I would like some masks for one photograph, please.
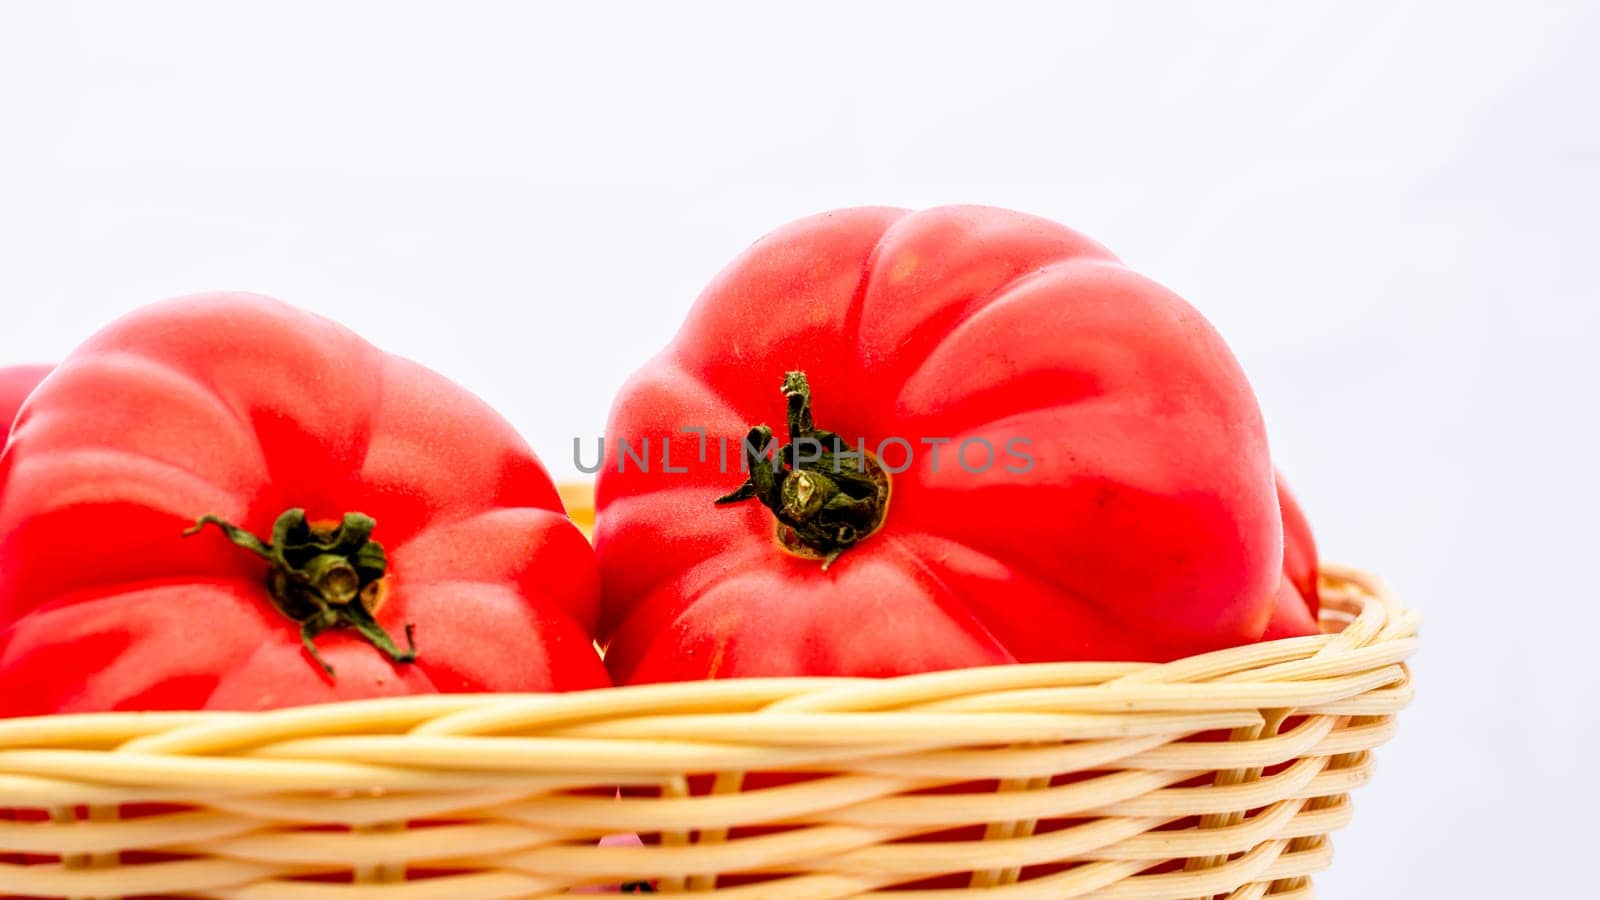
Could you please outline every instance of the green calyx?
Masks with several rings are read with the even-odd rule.
[[[206,525],[215,525],[233,543],[270,563],[266,586],[276,608],[289,619],[299,624],[302,643],[315,661],[331,678],[335,671],[322,658],[314,642],[323,631],[349,627],[396,663],[412,663],[417,657],[411,624],[405,627],[407,649],[402,652],[374,616],[388,562],[382,545],[370,538],[377,523],[370,516],[349,512],[335,529],[317,529],[308,523],[304,509],[289,509],[276,519],[270,543],[211,514],[203,517],[183,534],[190,536],[200,533]]]
[[[787,423],[790,442],[770,454],[773,432],[766,424],[752,427],[746,436],[743,451],[749,478],[738,489],[714,501],[720,506],[755,499],[772,511],[777,520],[777,537],[786,549],[798,555],[821,559],[825,570],[844,552],[879,529],[887,511],[890,483],[888,474],[866,449],[853,449],[840,436],[814,426],[810,386],[803,371],[786,373],[782,387],[787,405]]]

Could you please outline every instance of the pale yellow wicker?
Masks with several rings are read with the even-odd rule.
[[[1367,575],[1328,569],[1323,635],[1242,647],[1165,664],[1046,663],[886,679],[774,679],[645,686],[563,695],[425,696],[256,713],[105,714],[0,720],[0,824],[0,894],[83,898],[145,896],[390,900],[543,897],[596,885],[648,880],[657,890],[745,898],[1210,898],[1310,897],[1309,876],[1330,863],[1329,834],[1352,816],[1348,792],[1371,778],[1373,748],[1388,738],[1412,691],[1404,662],[1416,648],[1416,620]],[[645,843],[599,846],[600,837],[636,833]]]

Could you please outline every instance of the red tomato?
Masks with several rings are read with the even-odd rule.
[[[1313,618],[1320,612],[1320,599],[1318,591],[1318,554],[1309,523],[1302,509],[1280,473],[1275,473],[1275,481],[1284,529],[1284,573],[1309,608]]]
[[[881,676],[1005,662],[1086,659],[1164,660],[1259,639],[1280,579],[1283,547],[1265,436],[1256,400],[1232,354],[1203,317],[1175,294],[1130,270],[1087,237],[1040,218],[990,208],[948,207],[921,212],[854,208],[803,219],[758,242],[711,282],[675,340],[626,384],[613,409],[608,434],[636,456],[647,450],[648,471],[613,445],[599,478],[597,547],[603,579],[602,631],[613,676],[623,683],[788,674]],[[780,471],[746,480],[739,445],[749,428],[770,423],[787,443]],[[845,459],[860,443],[882,459]],[[691,429],[706,429],[703,454]]]
[[[31,392],[50,371],[52,367],[47,365],[25,365],[0,368],[0,448],[4,445],[5,438],[23,402]]]
[[[1320,600],[1318,592],[1318,557],[1310,526],[1301,508],[1280,473],[1276,473],[1276,488],[1283,523],[1284,543],[1283,579],[1276,595],[1273,612],[1262,638],[1268,640],[1315,634],[1319,632],[1318,619]]]
[[[1272,614],[1261,637],[1261,641],[1268,641],[1317,634],[1319,630],[1316,619],[1309,609],[1304,599],[1286,576],[1281,582],[1275,596]]]
[[[593,552],[567,517],[545,469],[510,425],[470,393],[417,364],[383,353],[336,324],[263,297],[229,294],[178,299],[132,313],[87,341],[33,395],[14,428],[0,471],[0,716],[115,709],[256,709],[379,695],[443,692],[565,690],[603,685],[608,680],[590,641],[599,599]],[[184,535],[207,515],[220,527]],[[402,648],[413,629],[417,656]]]

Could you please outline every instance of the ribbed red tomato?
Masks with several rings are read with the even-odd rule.
[[[722,272],[703,293],[677,337],[622,389],[609,422],[612,455],[599,476],[597,544],[604,587],[602,631],[613,676],[625,682],[788,674],[888,675],[1015,661],[1087,659],[1165,660],[1260,638],[1282,576],[1282,536],[1263,426],[1255,398],[1231,352],[1199,312],[1080,234],[1044,219],[991,208],[951,207],[923,211],[854,208],[804,219],[762,239]],[[740,471],[746,434],[758,445],[771,435],[787,441],[778,470]]]
[[[143,309],[109,326],[73,353],[29,399],[0,461],[0,716],[113,709],[264,708],[378,695],[440,692],[561,690],[604,685],[608,680],[590,639],[597,612],[598,580],[591,549],[567,517],[546,471],[511,426],[479,400],[425,367],[379,351],[339,325],[266,298],[233,294],[179,299]],[[203,516],[219,526],[186,536]],[[414,661],[404,640],[414,630]]]

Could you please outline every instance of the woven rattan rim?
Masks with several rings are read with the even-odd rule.
[[[246,714],[201,712],[75,715],[0,721],[0,889],[0,893],[57,897],[160,895],[242,898],[488,898],[560,895],[581,886],[645,879],[663,893],[690,890],[747,898],[947,897],[981,888],[993,898],[1309,897],[1309,876],[1329,862],[1328,834],[1350,818],[1348,792],[1371,777],[1371,749],[1389,737],[1412,692],[1405,662],[1417,647],[1417,620],[1368,575],[1326,568],[1325,634],[1241,647],[1164,664],[1074,663],[1011,666],[882,679],[771,679],[640,686],[561,695],[419,696]],[[619,833],[643,834],[646,844],[600,846],[598,838]],[[922,890],[888,889],[939,875]]]

